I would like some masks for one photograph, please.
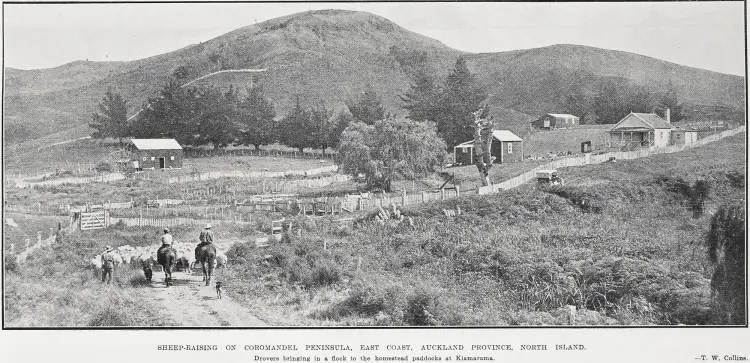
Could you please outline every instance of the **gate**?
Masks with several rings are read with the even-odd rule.
[[[109,212],[106,210],[99,211],[86,213],[86,212],[81,213],[80,224],[80,230],[87,230],[102,229],[107,227],[109,220]]]

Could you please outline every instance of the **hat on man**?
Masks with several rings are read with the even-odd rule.
[[[205,228],[205,229],[209,229],[212,228],[211,224],[210,223],[206,225]]]
[[[169,233],[170,231],[168,230],[170,229],[165,227],[163,231],[165,232],[163,233]]]
[[[114,249],[110,246],[106,246],[105,249],[105,251],[111,251]]]

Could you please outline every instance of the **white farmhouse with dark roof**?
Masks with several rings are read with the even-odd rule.
[[[183,162],[183,149],[175,139],[131,139],[130,146],[133,156],[133,168],[137,170],[150,169],[171,169],[182,168]]]
[[[671,144],[672,130],[676,128],[669,121],[669,114],[667,111],[666,120],[653,113],[635,113],[631,112],[612,127],[609,131],[609,138],[610,146],[618,147],[622,150],[630,150],[642,147],[665,147]]]

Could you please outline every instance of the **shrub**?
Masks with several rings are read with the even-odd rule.
[[[746,256],[745,227],[745,214],[743,205],[735,206],[722,206],[712,219],[710,230],[706,239],[708,247],[708,256],[715,266],[715,270],[711,279],[711,289],[715,293],[719,309],[723,316],[723,323],[741,325],[746,323],[745,308],[746,297],[745,292],[746,281],[744,272]]]
[[[98,172],[111,172],[115,169],[114,168],[111,163],[110,163],[106,161],[101,161],[95,166],[95,170]]]
[[[112,326],[127,326],[131,325],[130,320],[126,314],[120,310],[112,306],[108,305],[93,315],[87,326],[95,326],[99,327]]]
[[[16,260],[15,256],[7,255],[9,254],[4,254],[5,271],[8,272],[19,272],[19,266]]]
[[[423,287],[419,287],[408,298],[404,314],[404,320],[407,324],[411,325],[426,326],[439,325],[440,323],[436,316],[439,301],[438,294],[434,291]]]

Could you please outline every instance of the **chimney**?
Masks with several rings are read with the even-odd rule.
[[[668,107],[665,111],[665,120],[669,123],[671,122],[670,117],[670,110]]]

